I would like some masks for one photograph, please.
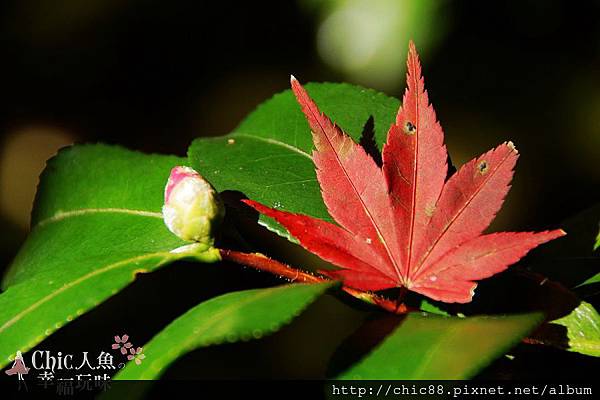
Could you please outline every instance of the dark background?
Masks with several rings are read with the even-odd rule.
[[[349,81],[362,84],[365,80],[326,62],[316,49],[320,25],[334,9],[308,1],[250,2],[57,1],[10,0],[0,4],[0,178],[1,266],[6,266],[26,235],[32,196],[44,162],[58,147],[74,142],[109,142],[144,151],[184,155],[193,137],[226,134],[259,103],[287,87],[290,73],[306,81]],[[420,31],[399,31],[401,46],[389,56],[404,58],[411,36],[421,50],[427,86],[455,163],[460,164],[505,140],[515,141],[521,155],[512,192],[494,227],[506,229],[540,229],[558,226],[562,220],[598,202],[600,141],[600,3],[580,1],[533,1],[511,2],[450,1],[437,3],[433,10],[412,24]],[[126,331],[138,344],[146,341],[165,324],[201,300],[234,289],[271,285],[277,280],[234,266],[199,267],[182,263],[142,278],[128,289],[42,343],[41,347],[85,349],[91,342],[105,348],[117,332]],[[337,342],[358,326],[362,314],[343,308],[337,299],[325,299],[309,309],[294,325],[263,341],[219,346],[190,353],[166,373],[170,377],[322,377],[325,366]],[[528,362],[499,360],[482,377],[563,376],[589,371],[590,358],[529,347],[520,350]],[[376,88],[400,97],[404,80],[399,84],[375,84]],[[314,329],[316,322],[326,320],[331,329],[326,333]]]

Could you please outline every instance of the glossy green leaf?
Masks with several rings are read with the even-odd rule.
[[[272,288],[248,290],[230,293],[211,299],[194,307],[170,324],[142,348],[145,357],[139,365],[131,361],[115,378],[126,380],[141,380],[154,379],[161,375],[171,363],[184,354],[197,348],[227,342],[255,339],[274,332],[290,321],[327,289],[333,283],[323,283],[319,284],[291,284]]]
[[[600,316],[593,306],[586,302],[581,302],[579,306],[573,310],[570,314],[557,320],[553,321],[554,324],[561,325],[567,328],[568,347],[567,350],[593,356],[600,357]]]
[[[191,165],[212,182],[217,189],[239,191],[251,199],[276,208],[305,214],[326,220],[331,220],[323,204],[311,157],[312,139],[307,122],[291,92],[288,90],[278,94],[261,105],[252,113],[228,136],[213,138],[198,138],[192,144],[188,153]],[[374,137],[379,146],[384,142],[387,131],[394,119],[399,106],[398,100],[368,89],[346,84],[314,83],[305,85],[307,90],[324,112],[357,141],[363,132],[374,129]],[[289,238],[287,231],[271,219],[261,216],[260,223],[279,234]]]
[[[439,316],[431,314],[411,313],[404,318],[391,334],[386,337],[373,351],[341,375],[339,379],[465,379],[470,378],[496,358],[502,355],[530,332],[543,320],[543,316],[538,313],[495,317],[485,316],[463,318]]]
[[[103,301],[133,281],[137,273],[146,272],[183,257],[195,257],[207,261],[216,261],[219,257],[217,250],[199,248],[181,253],[170,253],[175,249],[187,244],[169,232],[162,221],[161,210],[164,186],[172,166],[186,162],[176,157],[148,155],[106,145],[86,145],[68,148],[51,160],[41,178],[33,214],[32,231],[11,265],[3,281],[4,292],[0,296],[0,366],[6,365],[17,350],[26,351],[34,346],[55,330]]]

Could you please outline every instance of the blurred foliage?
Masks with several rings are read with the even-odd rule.
[[[503,354],[534,329],[543,319],[541,314],[528,314],[504,316],[480,316],[468,318],[438,316],[425,313],[412,313],[402,318],[389,315],[378,320],[369,321],[363,329],[382,330],[382,325],[395,327],[361,362],[354,365],[337,378],[341,379],[403,380],[469,379],[493,360]],[[365,346],[365,332],[355,332],[356,337],[350,338],[356,347]]]
[[[405,57],[408,42],[411,38],[417,43],[421,52],[426,55],[430,49],[435,46],[444,35],[451,21],[451,16],[447,13],[442,16],[440,12],[444,5],[445,1],[425,0],[416,1],[410,0],[328,0],[324,1],[314,0],[304,0],[304,5],[319,16],[320,22],[316,34],[316,45],[320,55],[326,63],[343,74],[346,79],[368,87],[395,92],[401,88],[404,83]]]

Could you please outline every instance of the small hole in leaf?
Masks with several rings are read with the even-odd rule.
[[[488,163],[484,160],[479,163],[477,167],[478,168],[478,172],[483,175],[488,172]]]
[[[405,126],[405,133],[409,135],[411,135],[415,133],[417,128],[416,127],[412,122],[408,121]]]

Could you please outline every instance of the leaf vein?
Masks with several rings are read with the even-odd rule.
[[[173,254],[166,252],[155,252],[119,261],[108,265],[104,267],[90,272],[80,277],[75,280],[65,284],[55,291],[40,299],[18,313],[0,327],[0,333],[4,332],[8,328],[13,325],[30,312],[67,290],[90,278],[104,273],[127,264],[163,255],[164,259],[159,262],[159,265],[163,263],[171,257],[173,257]]]
[[[281,146],[295,152],[312,160],[312,157],[307,153],[303,151],[298,148],[288,144],[275,139],[270,138],[266,138],[252,135],[243,133],[235,133],[235,137],[244,137],[276,145]]]
[[[97,213],[119,213],[142,216],[157,218],[163,218],[162,213],[149,211],[120,208],[87,208],[83,209],[79,209],[67,211],[58,211],[52,216],[38,222],[36,226],[41,226],[60,221],[67,218]]]

